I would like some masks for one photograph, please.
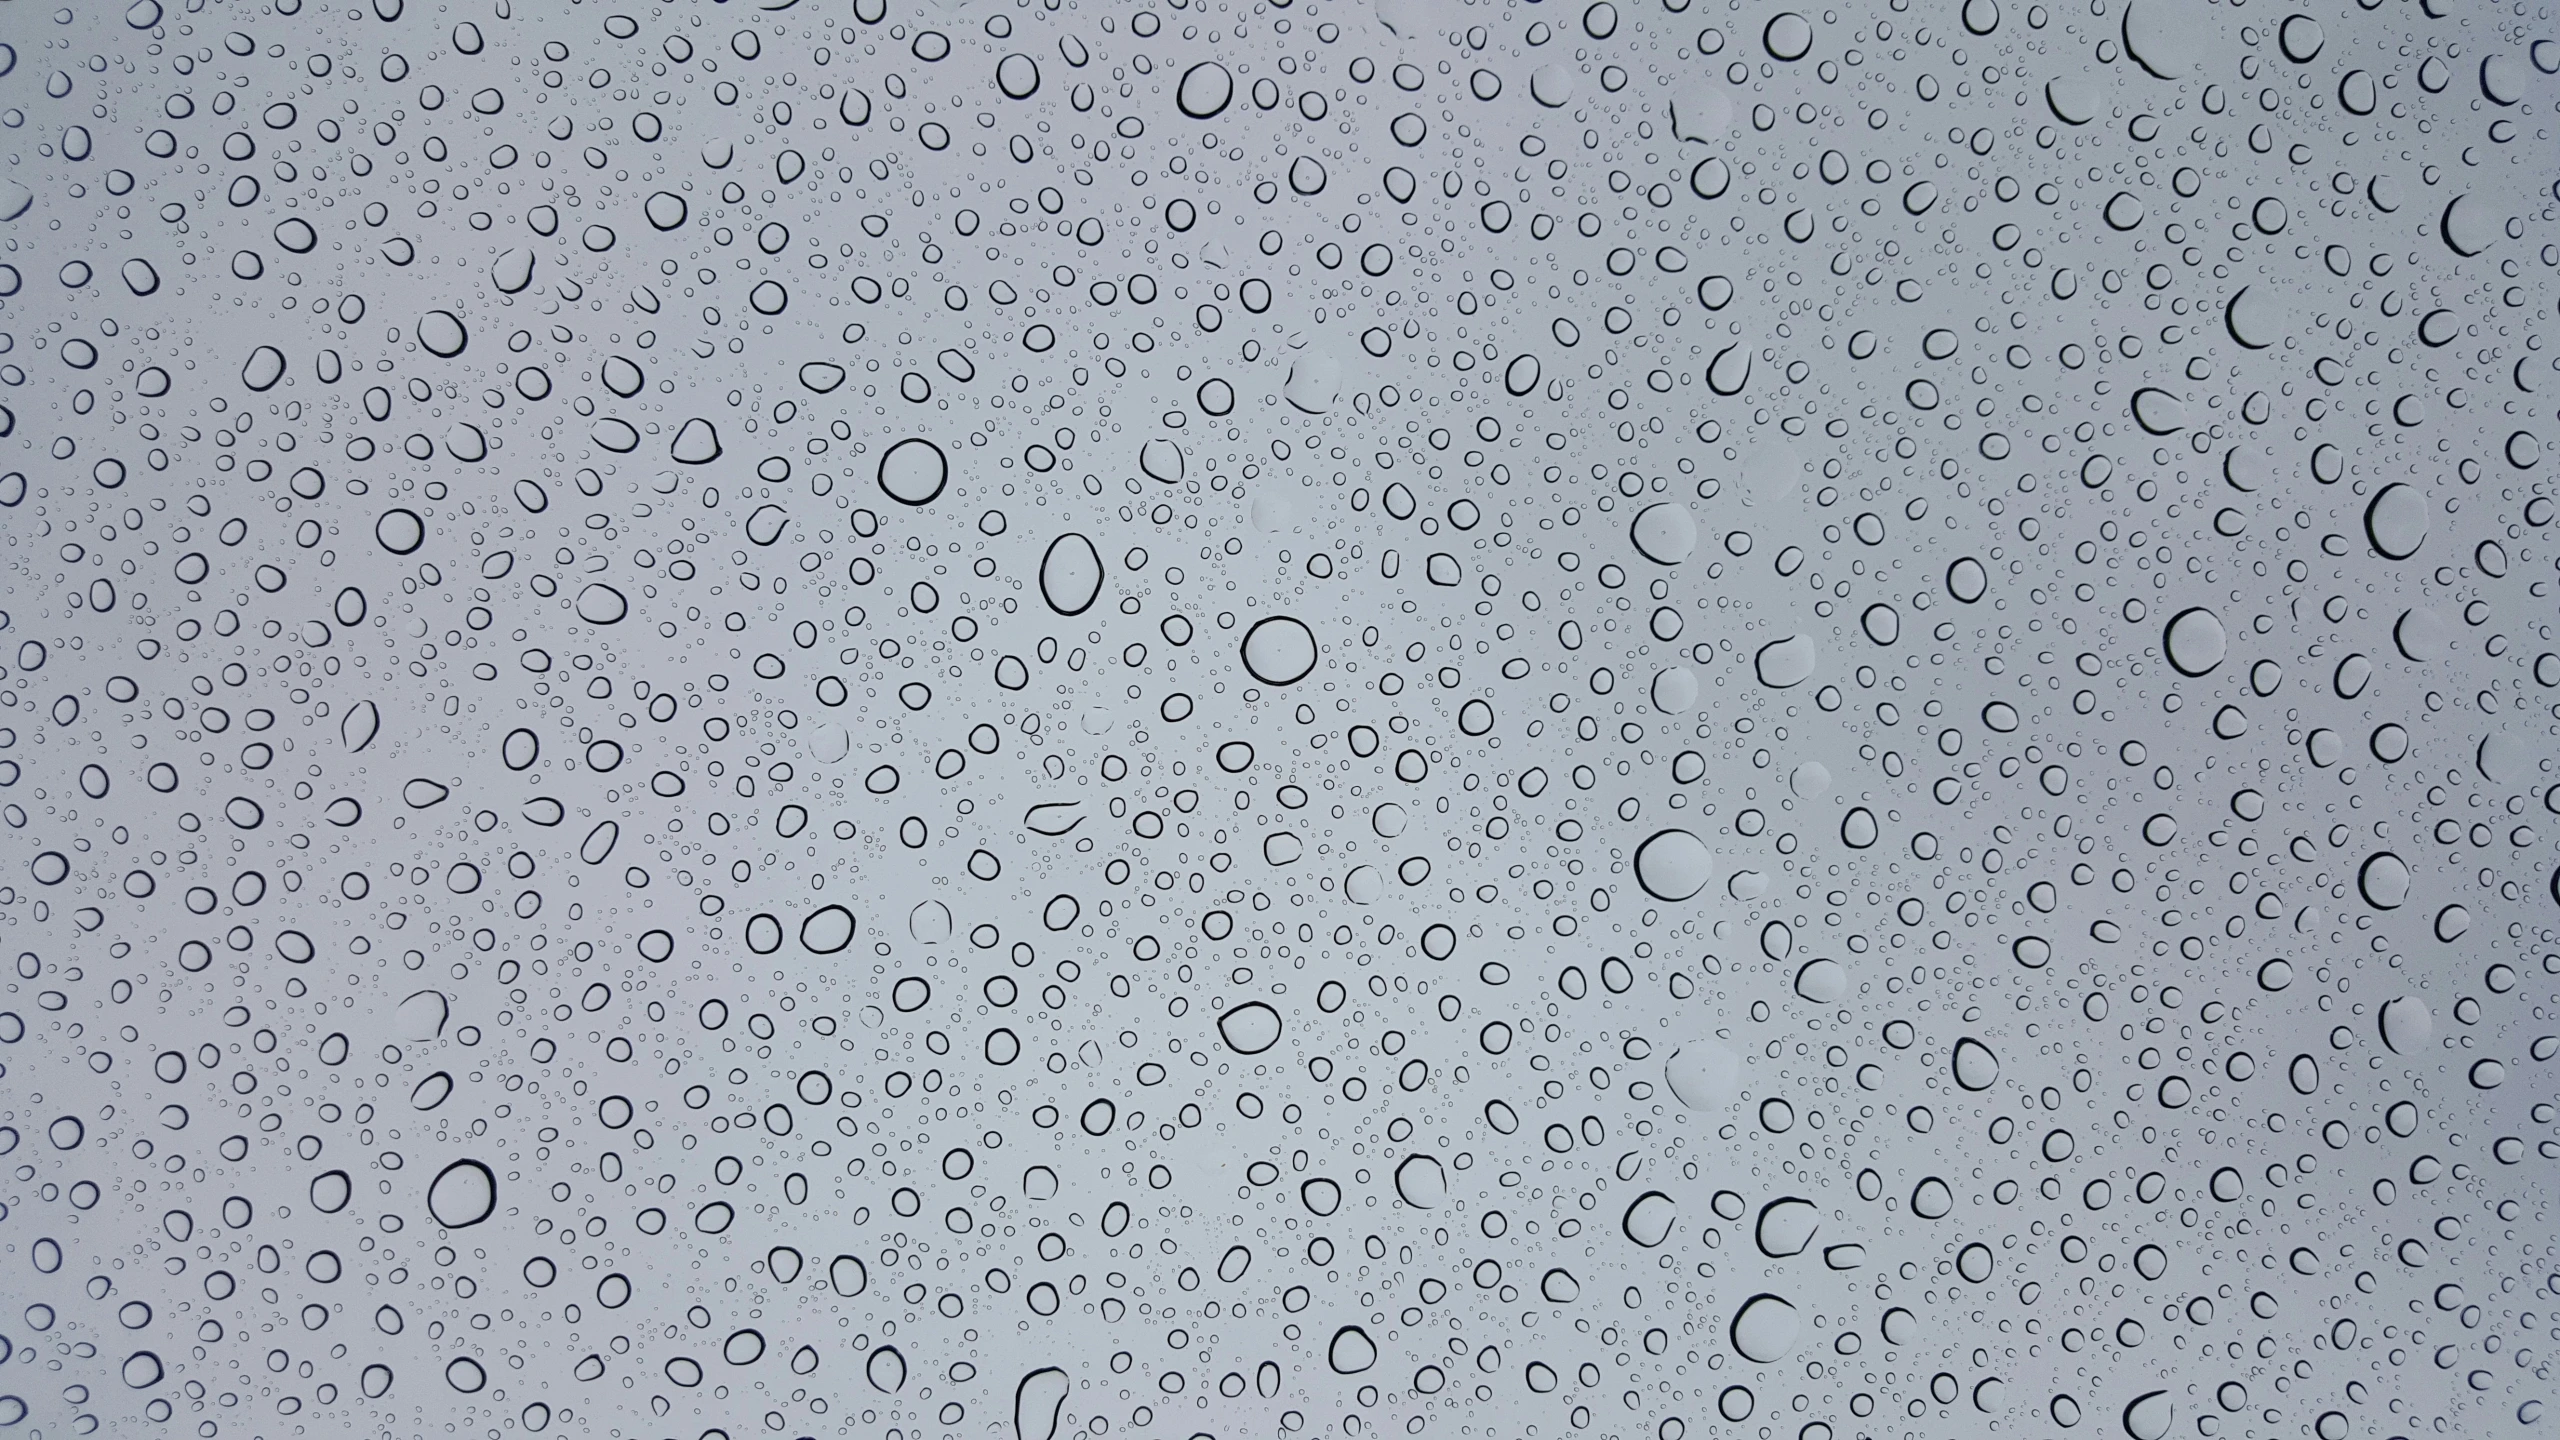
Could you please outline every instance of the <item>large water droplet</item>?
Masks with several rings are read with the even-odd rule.
[[[1802,636],[1791,636],[1762,645],[1754,655],[1755,672],[1762,684],[1779,689],[1791,688],[1809,678],[1817,665],[1818,653],[1812,639]]]
[[[1731,1322],[1730,1339],[1735,1350],[1748,1360],[1762,1364],[1773,1363],[1783,1358],[1795,1348],[1801,1328],[1801,1315],[1793,1304],[1773,1294],[1763,1293],[1746,1300]]]
[[[1095,603],[1106,575],[1103,561],[1092,541],[1081,533],[1070,532],[1055,539],[1045,551],[1036,577],[1044,602],[1057,614],[1070,617],[1082,614]]]
[[[448,1229],[458,1229],[478,1224],[488,1219],[496,1206],[497,1188],[495,1175],[485,1163],[471,1159],[461,1159],[448,1164],[432,1181],[427,1196],[427,1208],[437,1223]]]
[[[1447,1203],[1449,1192],[1447,1173],[1441,1161],[1427,1154],[1414,1154],[1398,1163],[1393,1179],[1398,1196],[1408,1204],[1421,1209],[1432,1209]]]
[[[1196,120],[1205,120],[1221,114],[1231,101],[1234,88],[1233,76],[1221,63],[1203,60],[1186,70],[1177,84],[1176,103],[1183,115]]]
[[[1629,1205],[1622,1217],[1622,1229],[1627,1238],[1640,1246],[1650,1248],[1659,1246],[1669,1237],[1677,1215],[1676,1205],[1670,1197],[1659,1191],[1647,1191]]]
[[[575,602],[575,611],[581,619],[593,624],[605,625],[619,622],[628,614],[628,599],[614,586],[594,582],[582,588]]]
[[[442,358],[451,358],[462,353],[468,344],[467,332],[459,317],[447,310],[432,310],[423,315],[417,323],[415,332],[418,343],[432,354]]]
[[[1274,686],[1288,686],[1306,678],[1317,664],[1318,650],[1314,635],[1304,623],[1291,616],[1271,616],[1257,622],[1248,630],[1241,647],[1244,666],[1255,679]]]
[[[418,550],[425,537],[424,520],[414,511],[401,506],[384,512],[377,520],[375,528],[376,539],[383,549],[394,555],[406,555]]]
[[[1072,1389],[1071,1381],[1063,1370],[1053,1366],[1035,1370],[1025,1375],[1017,1385],[1013,1421],[1016,1440],[1055,1440],[1062,1407]]]
[[[2370,856],[2358,869],[2358,886],[2362,897],[2375,909],[2390,910],[2398,908],[2408,900],[2412,877],[2409,867],[2395,852],[2383,851]]]
[[[1631,541],[1641,554],[1660,565],[1676,565],[1686,560],[1694,549],[1698,533],[1695,519],[1686,505],[1674,501],[1651,504],[1639,512],[1631,526]]]
[[[899,441],[883,452],[877,468],[877,482],[884,493],[905,506],[923,506],[937,498],[946,486],[949,476],[949,463],[944,451],[931,441],[918,437],[910,437]]]
[[[1714,1038],[1700,1038],[1681,1043],[1665,1060],[1665,1082],[1684,1106],[1698,1111],[1719,1110],[1730,1105],[1739,1095],[1742,1058],[1738,1052]]]
[[[2129,1440],[2165,1440],[2172,1428],[2175,1413],[2173,1403],[2166,1390],[2155,1390],[2141,1395],[2127,1404],[2122,1414],[2122,1423]]]
[[[1229,1048],[1242,1055],[1260,1054],[1277,1043],[1283,1031],[1282,1016],[1271,1006],[1258,1000],[1232,1007],[1219,1017],[1217,1025],[1221,1038]]]
[[[403,1040],[414,1043],[434,1040],[440,1036],[449,1016],[450,1005],[446,996],[436,990],[422,990],[409,995],[395,1009],[392,1020],[393,1033]]]
[[[2201,607],[2193,607],[2180,612],[2171,619],[2164,633],[2164,647],[2171,664],[2182,674],[2196,678],[2210,673],[2220,665],[2226,653],[2227,635],[2220,619],[2211,611]]]
[[[1802,1198],[1788,1197],[1770,1202],[1763,1207],[1755,1227],[1755,1243],[1765,1256],[1783,1258],[1799,1254],[1809,1247],[1820,1223],[1820,1210],[1811,1202]]]
[[[2423,493],[2414,484],[2394,483],[2384,486],[2368,505],[2364,519],[2368,539],[2375,553],[2389,560],[2403,560],[2415,555],[2427,537],[2429,526],[2428,506]]]
[[[671,444],[670,455],[678,464],[703,465],[717,459],[724,452],[716,429],[708,419],[694,417],[685,421]]]
[[[1714,872],[1714,856],[1699,837],[1688,830],[1674,828],[1656,832],[1637,847],[1634,864],[1637,881],[1647,894],[1664,901],[1685,901],[1695,896],[1707,886]]]
[[[1956,1083],[1966,1091],[1984,1091],[1997,1081],[2000,1069],[1996,1055],[1980,1041],[1971,1037],[1959,1039],[1952,1056],[1951,1067]]]
[[[2394,1054],[2406,1056],[2417,1054],[2433,1037],[2434,1025],[2432,1013],[2423,1000],[2411,995],[2401,995],[2387,1002],[2381,1007],[2379,1019],[2381,1039]]]

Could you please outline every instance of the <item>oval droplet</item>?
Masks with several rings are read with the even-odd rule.
[[[1044,602],[1059,616],[1080,616],[1095,603],[1105,578],[1105,566],[1093,542],[1081,533],[1069,532],[1053,540],[1043,555],[1038,572],[1038,584]]]

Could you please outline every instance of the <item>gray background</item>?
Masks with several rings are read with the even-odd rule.
[[[2536,4],[1764,4],[750,5],[8,6],[0,692],[1,946],[0,1429],[59,1434],[1093,1435],[2492,1436],[2541,1426],[2553,1334],[2554,713],[2551,14]]]

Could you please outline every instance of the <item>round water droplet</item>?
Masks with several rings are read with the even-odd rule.
[[[2446,245],[2458,255],[2465,257],[2476,256],[2488,248],[2503,231],[2504,220],[2490,200],[2474,193],[2454,197],[2443,212],[2440,229]]]
[[[1650,1248],[1659,1246],[1668,1239],[1677,1216],[1676,1206],[1670,1197],[1659,1191],[1647,1191],[1631,1203],[1622,1216],[1622,1229],[1627,1238],[1639,1246]]]
[[[1698,836],[1688,830],[1674,828],[1656,832],[1638,847],[1634,860],[1636,878],[1647,894],[1664,901],[1685,901],[1697,895],[1711,881],[1715,858]]]
[[[2087,124],[2095,117],[2100,103],[2100,93],[2095,85],[2082,76],[2056,76],[2045,84],[2045,95],[2048,106],[2055,117],[2067,124],[2075,126]]]
[[[1698,534],[1695,518],[1686,505],[1676,502],[1659,502],[1646,507],[1638,513],[1630,527],[1631,540],[1637,550],[1648,559],[1662,565],[1676,565],[1686,560],[1695,548]]]
[[[1783,61],[1794,61],[1802,58],[1812,49],[1813,29],[1810,21],[1799,13],[1787,10],[1772,18],[1764,28],[1763,37],[1765,48],[1771,57]]]
[[[2284,317],[2281,307],[2273,295],[2264,286],[2252,285],[2243,287],[2233,294],[2225,309],[2226,327],[2234,340],[2251,349],[2264,349],[2281,338]]]
[[[2363,862],[2358,871],[2358,889],[2365,901],[2376,909],[2393,910],[2407,902],[2412,878],[2408,865],[2393,852],[2383,851],[2373,855]]]
[[[375,528],[376,539],[383,549],[394,555],[408,555],[422,546],[425,536],[424,520],[415,511],[402,507],[385,511],[377,520]]]
[[[465,1228],[487,1220],[496,1207],[497,1187],[495,1175],[488,1166],[477,1160],[463,1159],[448,1164],[433,1180],[427,1193],[427,1209],[436,1223],[448,1229]]]
[[[2174,1418],[2174,1406],[2166,1390],[2156,1390],[2143,1394],[2129,1402],[2122,1413],[2122,1423],[2129,1440],[2166,1440],[2172,1429]]]
[[[286,369],[286,361],[281,351],[274,346],[262,345],[253,350],[243,367],[241,378],[244,385],[252,391],[265,391],[282,379]]]
[[[2433,1016],[2425,1002],[2415,996],[2403,995],[2386,1002],[2379,1013],[2380,1035],[2386,1046],[2395,1054],[2407,1056],[2416,1054],[2432,1040],[2434,1029]]]
[[[1801,1315],[1794,1305],[1778,1296],[1764,1293],[1746,1300],[1731,1323],[1729,1335],[1734,1349],[1746,1359],[1755,1363],[1766,1364],[1781,1360],[1795,1348],[1801,1328]]]
[[[431,310],[419,318],[415,330],[416,338],[421,347],[439,358],[450,358],[462,354],[468,343],[467,332],[459,317],[446,310]]]
[[[2152,76],[2165,80],[2177,80],[2189,74],[2201,63],[2207,35],[2220,33],[2193,12],[2191,0],[2136,0],[2124,10],[2122,34],[2126,51]],[[2154,1436],[2136,1440],[2157,1440]]]
[[[2171,619],[2164,633],[2164,649],[2171,664],[2182,674],[2193,677],[2209,674],[2219,666],[2225,655],[2228,634],[2217,615],[2201,607],[2193,607],[2180,612]]]
[[[2187,422],[2183,399],[2155,387],[2136,390],[2132,403],[2133,414],[2138,424],[2148,433],[2156,436],[2174,434],[2184,429]]]
[[[1792,636],[1762,645],[1754,655],[1755,672],[1762,684],[1779,689],[1791,688],[1810,677],[1817,665],[1818,653],[1812,639],[1801,636]]]
[[[916,436],[899,441],[883,452],[877,470],[877,481],[882,491],[901,504],[916,506],[928,504],[942,493],[948,481],[948,460],[943,450],[932,442]]]
[[[1696,706],[1700,693],[1700,683],[1694,671],[1685,666],[1671,666],[1657,673],[1649,689],[1649,697],[1655,709],[1665,714],[1683,714]]]
[[[1799,996],[1818,1005],[1835,1005],[1846,997],[1850,988],[1848,972],[1837,960],[1822,958],[1805,963],[1797,972],[1793,986]]]
[[[1030,56],[1019,53],[1011,53],[1003,57],[997,64],[996,77],[999,90],[1008,98],[1016,100],[1028,99],[1040,90],[1041,74],[1037,64]]]
[[[1973,557],[1963,557],[1952,563],[1948,569],[1946,582],[1949,593],[1958,600],[1968,604],[1979,602],[1988,591],[1988,574],[1981,562]]]
[[[2375,553],[2389,560],[2403,560],[2417,554],[2429,531],[2429,508],[2424,495],[2415,485],[2394,482],[2379,490],[2367,507],[2364,519],[2367,536]]]
[[[1230,103],[1234,92],[1233,74],[1216,61],[1204,61],[1192,65],[1181,77],[1176,88],[1176,103],[1182,114],[1194,120],[1205,120],[1221,114]]]
[[[1820,1211],[1811,1201],[1790,1197],[1771,1202],[1763,1207],[1755,1227],[1755,1242],[1764,1255],[1773,1258],[1784,1258],[1799,1254],[1809,1247],[1820,1223]]]
[[[1393,1179],[1397,1194],[1406,1203],[1420,1209],[1434,1209],[1446,1203],[1449,1195],[1447,1173],[1441,1161],[1428,1154],[1415,1154],[1407,1157],[1397,1165]]]
[[[1377,1347],[1364,1330],[1357,1325],[1345,1325],[1336,1331],[1327,1347],[1327,1363],[1335,1373],[1345,1375],[1363,1374],[1375,1365],[1379,1357]]]
[[[1241,650],[1244,667],[1257,680],[1273,686],[1288,686],[1306,678],[1315,668],[1319,654],[1314,635],[1304,623],[1290,616],[1271,616],[1257,622],[1246,633]]]
[[[1742,1063],[1740,1054],[1717,1039],[1703,1038],[1682,1042],[1665,1060],[1665,1081],[1682,1105],[1697,1111],[1722,1110],[1738,1098]]]
[[[2434,609],[2420,606],[2404,611],[2394,626],[2393,635],[2396,648],[2409,660],[2424,663],[2442,658],[2448,648],[2451,632],[2448,623]],[[2342,691],[2345,678],[2345,665],[2343,661],[2340,674]]]
[[[825,955],[841,951],[850,943],[857,929],[855,917],[842,905],[830,904],[812,912],[803,920],[800,930],[800,942],[812,954]]]

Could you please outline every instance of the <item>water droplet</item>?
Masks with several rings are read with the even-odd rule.
[[[1746,1359],[1758,1364],[1770,1364],[1782,1359],[1795,1348],[1801,1327],[1801,1315],[1794,1305],[1775,1295],[1765,1293],[1748,1298],[1737,1312],[1730,1326],[1730,1339],[1734,1349]]]
[[[448,1229],[459,1229],[485,1222],[497,1207],[497,1181],[490,1167],[478,1160],[462,1159],[445,1166],[430,1184],[426,1202],[429,1213],[438,1224]]]
[[[1997,1081],[2000,1067],[1996,1056],[1986,1045],[1971,1037],[1959,1039],[1952,1056],[1952,1072],[1958,1085],[1966,1091],[1979,1091],[1987,1089]]]
[[[1418,1154],[1407,1157],[1398,1164],[1394,1173],[1394,1186],[1398,1195],[1406,1204],[1422,1209],[1434,1209],[1446,1203],[1450,1195],[1446,1169],[1438,1159],[1429,1155]]]
[[[1761,683],[1775,689],[1793,688],[1811,676],[1818,662],[1817,652],[1811,639],[1800,636],[1793,636],[1762,645],[1754,654],[1755,671]]]
[[[1676,1206],[1668,1196],[1659,1191],[1649,1191],[1642,1194],[1628,1206],[1622,1218],[1621,1227],[1625,1235],[1637,1245],[1648,1248],[1658,1247],[1668,1239],[1676,1217]]]
[[[1673,828],[1656,832],[1638,847],[1634,861],[1637,880],[1646,893],[1660,900],[1676,902],[1691,899],[1706,887],[1713,875],[1714,858],[1701,839],[1688,830]]]
[[[1273,616],[1256,622],[1247,632],[1241,649],[1244,667],[1257,681],[1276,686],[1288,686],[1306,678],[1315,669],[1319,651],[1313,634],[1304,623],[1290,616]]]
[[[1217,1028],[1227,1047],[1241,1055],[1255,1055],[1269,1049],[1279,1041],[1283,1029],[1282,1018],[1274,1008],[1262,1002],[1255,1001],[1232,1007],[1218,1018]]]
[[[2403,995],[2386,1002],[2380,1010],[2380,1035],[2386,1046],[2395,1054],[2406,1056],[2415,1054],[2431,1041],[2434,1028],[2433,1016],[2424,1001],[2414,996]]]
[[[1101,557],[1090,539],[1080,533],[1070,532],[1052,541],[1044,554],[1038,572],[1038,585],[1044,602],[1057,614],[1070,617],[1080,615],[1093,605],[1100,592],[1106,573]]]
[[[1810,1201],[1796,1197],[1786,1197],[1764,1204],[1755,1226],[1754,1241],[1763,1254],[1772,1258],[1785,1258],[1800,1254],[1810,1246],[1820,1224],[1820,1212]]]

